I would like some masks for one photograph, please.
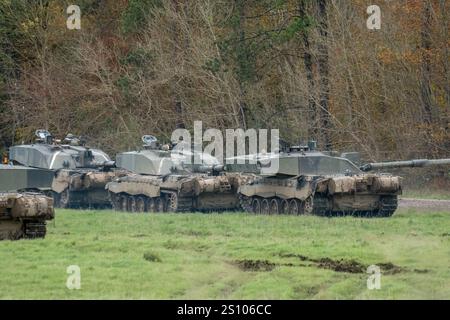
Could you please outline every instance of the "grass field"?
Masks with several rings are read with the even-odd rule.
[[[98,299],[326,299],[417,299],[450,299],[450,212],[420,212],[410,209],[399,210],[392,218],[381,219],[300,217],[282,216],[254,216],[234,213],[220,214],[127,214],[108,211],[85,211],[57,210],[57,219],[49,224],[47,238],[43,240],[0,241],[0,299]],[[367,290],[366,266],[378,264],[382,271],[380,290]],[[81,269],[81,290],[66,289],[66,267],[77,264]]]

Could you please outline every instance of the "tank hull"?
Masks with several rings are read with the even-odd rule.
[[[0,240],[16,240],[24,238],[29,239],[44,238],[46,234],[46,221],[54,218],[53,200],[39,193],[16,193],[0,193]]]
[[[325,216],[352,215],[374,217],[378,216],[383,217],[391,216],[397,208],[397,197],[401,192],[400,178],[395,176],[384,176],[368,174],[353,176],[335,176],[331,177],[309,176],[286,178],[259,178],[252,183],[241,186],[239,190],[241,206],[246,211],[258,214],[291,214],[295,215],[310,214]]]
[[[108,193],[105,189],[106,184],[122,174],[121,170],[103,171],[88,169],[63,169],[56,172],[55,177],[52,183],[52,189],[56,207],[63,208],[111,208],[111,203],[109,199]]]
[[[114,208],[119,211],[138,212],[177,212],[212,211],[235,210],[239,208],[239,200],[237,192],[239,186],[245,177],[239,174],[231,174],[215,176],[197,174],[185,175],[153,176],[148,176],[136,174],[128,174],[128,175],[107,184],[106,188],[109,192],[110,198]]]

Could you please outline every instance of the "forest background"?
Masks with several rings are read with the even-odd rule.
[[[410,0],[406,1],[356,0],[81,0],[74,1],[52,0],[0,0],[0,152],[14,144],[32,141],[35,129],[46,128],[57,137],[64,137],[68,132],[88,137],[89,144],[99,147],[112,154],[139,146],[141,134],[153,134],[164,140],[169,139],[173,129],[183,127],[191,129],[195,120],[203,120],[203,128],[279,128],[282,138],[291,143],[316,139],[321,149],[362,152],[366,160],[450,157],[450,96],[448,0]],[[81,30],[67,29],[67,6],[77,4],[81,10]],[[378,5],[381,10],[381,30],[368,30],[366,22],[370,15],[366,9],[371,5]]]

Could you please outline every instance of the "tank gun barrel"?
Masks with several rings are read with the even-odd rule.
[[[224,165],[214,165],[213,168],[213,172],[220,172],[225,171],[225,169]]]
[[[224,166],[222,165],[199,165],[201,166],[196,166],[194,170],[196,172],[202,173],[206,173],[210,172],[217,173],[224,171]]]
[[[414,160],[385,162],[371,163],[365,164],[359,168],[363,171],[370,171],[380,169],[398,168],[409,167],[425,167],[437,165],[446,165],[450,164],[450,159],[416,159]]]
[[[111,160],[107,161],[106,160],[103,164],[104,167],[112,167],[110,168],[116,167],[116,162]]]

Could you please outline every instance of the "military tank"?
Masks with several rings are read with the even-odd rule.
[[[204,153],[200,155],[203,160],[201,165],[194,164],[193,158],[196,153],[186,144],[180,149],[180,144],[171,149],[168,145],[161,146],[156,137],[149,135],[141,137],[144,145],[142,150],[121,153],[116,156],[116,164],[118,168],[126,169],[129,173],[125,176],[116,179],[106,185],[114,208],[119,211],[138,212],[178,212],[231,210],[239,208],[239,200],[237,196],[237,189],[246,177],[236,173],[223,174],[223,167],[215,157]]]
[[[254,165],[249,167],[247,163],[245,169],[257,173],[259,177],[239,187],[239,193],[241,206],[245,211],[257,214],[312,214],[325,216],[346,215],[353,215],[373,217],[389,217],[396,211],[398,203],[398,195],[402,193],[401,178],[387,173],[369,173],[373,170],[402,167],[418,167],[450,164],[450,159],[398,161],[381,163],[373,163],[357,166],[358,153],[338,154],[334,152],[320,152],[315,150],[315,143],[306,146],[292,147],[277,154],[263,155],[258,155]],[[233,171],[244,169],[236,163],[228,166]]]
[[[27,145],[19,145],[11,147],[9,151],[9,158],[13,163],[35,168],[47,169],[54,172],[54,177],[51,184],[55,206],[63,208],[93,208],[111,207],[105,187],[106,183],[112,180],[116,175],[120,174],[118,170],[114,170],[114,163],[107,154],[100,150],[87,147],[82,139],[69,133],[62,142],[54,139],[48,131],[44,130],[36,130],[36,137],[37,135],[36,143]]]
[[[48,189],[51,183],[54,174],[51,171],[11,165],[0,165],[0,240],[15,240],[23,238],[31,239],[38,238],[44,238],[46,234],[46,220],[54,219],[53,199],[38,191]]]

